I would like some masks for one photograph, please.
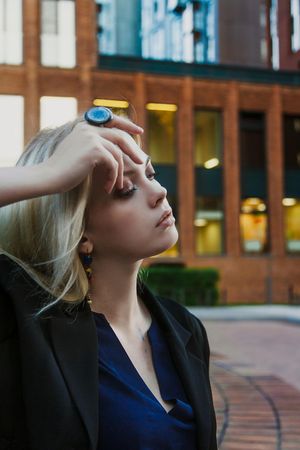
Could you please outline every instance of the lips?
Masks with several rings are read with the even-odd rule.
[[[168,218],[170,218],[172,215],[172,209],[169,209],[165,211],[162,215],[159,221],[156,226],[157,227],[165,220]]]

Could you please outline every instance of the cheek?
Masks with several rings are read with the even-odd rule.
[[[88,228],[93,241],[105,246],[105,244],[113,245],[115,241],[119,245],[120,242],[136,240],[143,236],[147,231],[147,219],[138,206],[129,208],[126,204],[115,207],[102,208],[96,211],[90,211],[88,218]]]

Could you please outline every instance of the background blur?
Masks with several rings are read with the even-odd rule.
[[[143,147],[150,154],[158,173],[159,181],[167,187],[169,200],[176,216],[180,237],[178,244],[163,254],[145,262],[152,266],[152,278],[157,270],[156,283],[161,287],[177,287],[177,296],[183,297],[182,286],[186,286],[189,300],[198,298],[200,283],[204,300],[212,305],[217,299],[215,284],[219,274],[219,306],[213,308],[193,307],[192,312],[204,320],[212,351],[211,379],[218,424],[218,441],[220,450],[300,450],[300,308],[296,305],[300,300],[300,0],[0,0],[0,166],[13,165],[29,139],[42,127],[55,126],[74,118],[94,104],[108,106],[118,113],[127,115],[144,127]],[[173,267],[159,267],[158,263]]]
[[[158,172],[158,178],[167,188],[180,233],[180,240],[176,246],[154,260],[196,267],[215,266],[220,272],[220,303],[298,303],[300,298],[300,0],[96,0],[0,0],[0,129],[1,141],[0,162],[1,166],[14,164],[26,143],[41,127],[57,125],[75,117],[94,104],[105,105],[127,114],[145,128],[143,147],[150,154]]]

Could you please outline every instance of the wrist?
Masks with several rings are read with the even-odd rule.
[[[39,195],[49,195],[57,193],[60,189],[59,187],[58,178],[56,172],[49,162],[48,160],[35,166],[32,166],[33,172],[33,176],[36,181],[36,185],[38,186],[39,191]]]

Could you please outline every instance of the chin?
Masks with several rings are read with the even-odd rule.
[[[153,246],[152,247],[144,258],[155,256],[169,249],[170,248],[177,242],[178,238],[178,232],[175,226],[173,226],[169,233],[161,239],[156,242],[153,242]]]

